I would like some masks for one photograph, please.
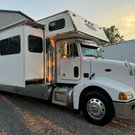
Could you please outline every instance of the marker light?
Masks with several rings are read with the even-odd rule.
[[[130,91],[126,92],[120,92],[119,95],[119,100],[128,100],[133,98],[133,93]]]

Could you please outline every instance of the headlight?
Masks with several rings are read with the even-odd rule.
[[[133,97],[133,92],[131,91],[127,91],[129,92],[120,92],[119,95],[119,100],[128,100],[133,98],[134,96]]]

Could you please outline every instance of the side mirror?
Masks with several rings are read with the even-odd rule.
[[[104,52],[104,50],[102,46],[99,46],[98,51],[103,52]]]
[[[97,50],[98,51],[98,55],[102,58],[103,58],[102,54],[104,51],[101,45]]]

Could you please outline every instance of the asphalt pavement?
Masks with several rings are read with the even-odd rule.
[[[42,100],[38,100],[38,99],[11,94],[3,92],[0,92],[0,135],[135,135],[135,119],[123,120],[114,118],[111,123],[105,126],[101,127],[93,125],[87,122],[82,115],[77,114],[77,115],[71,110],[61,106],[49,104]]]

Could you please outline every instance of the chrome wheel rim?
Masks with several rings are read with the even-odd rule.
[[[86,107],[88,114],[94,119],[98,120],[102,119],[105,115],[106,111],[105,106],[101,100],[95,98],[91,98],[93,99],[88,100]]]

